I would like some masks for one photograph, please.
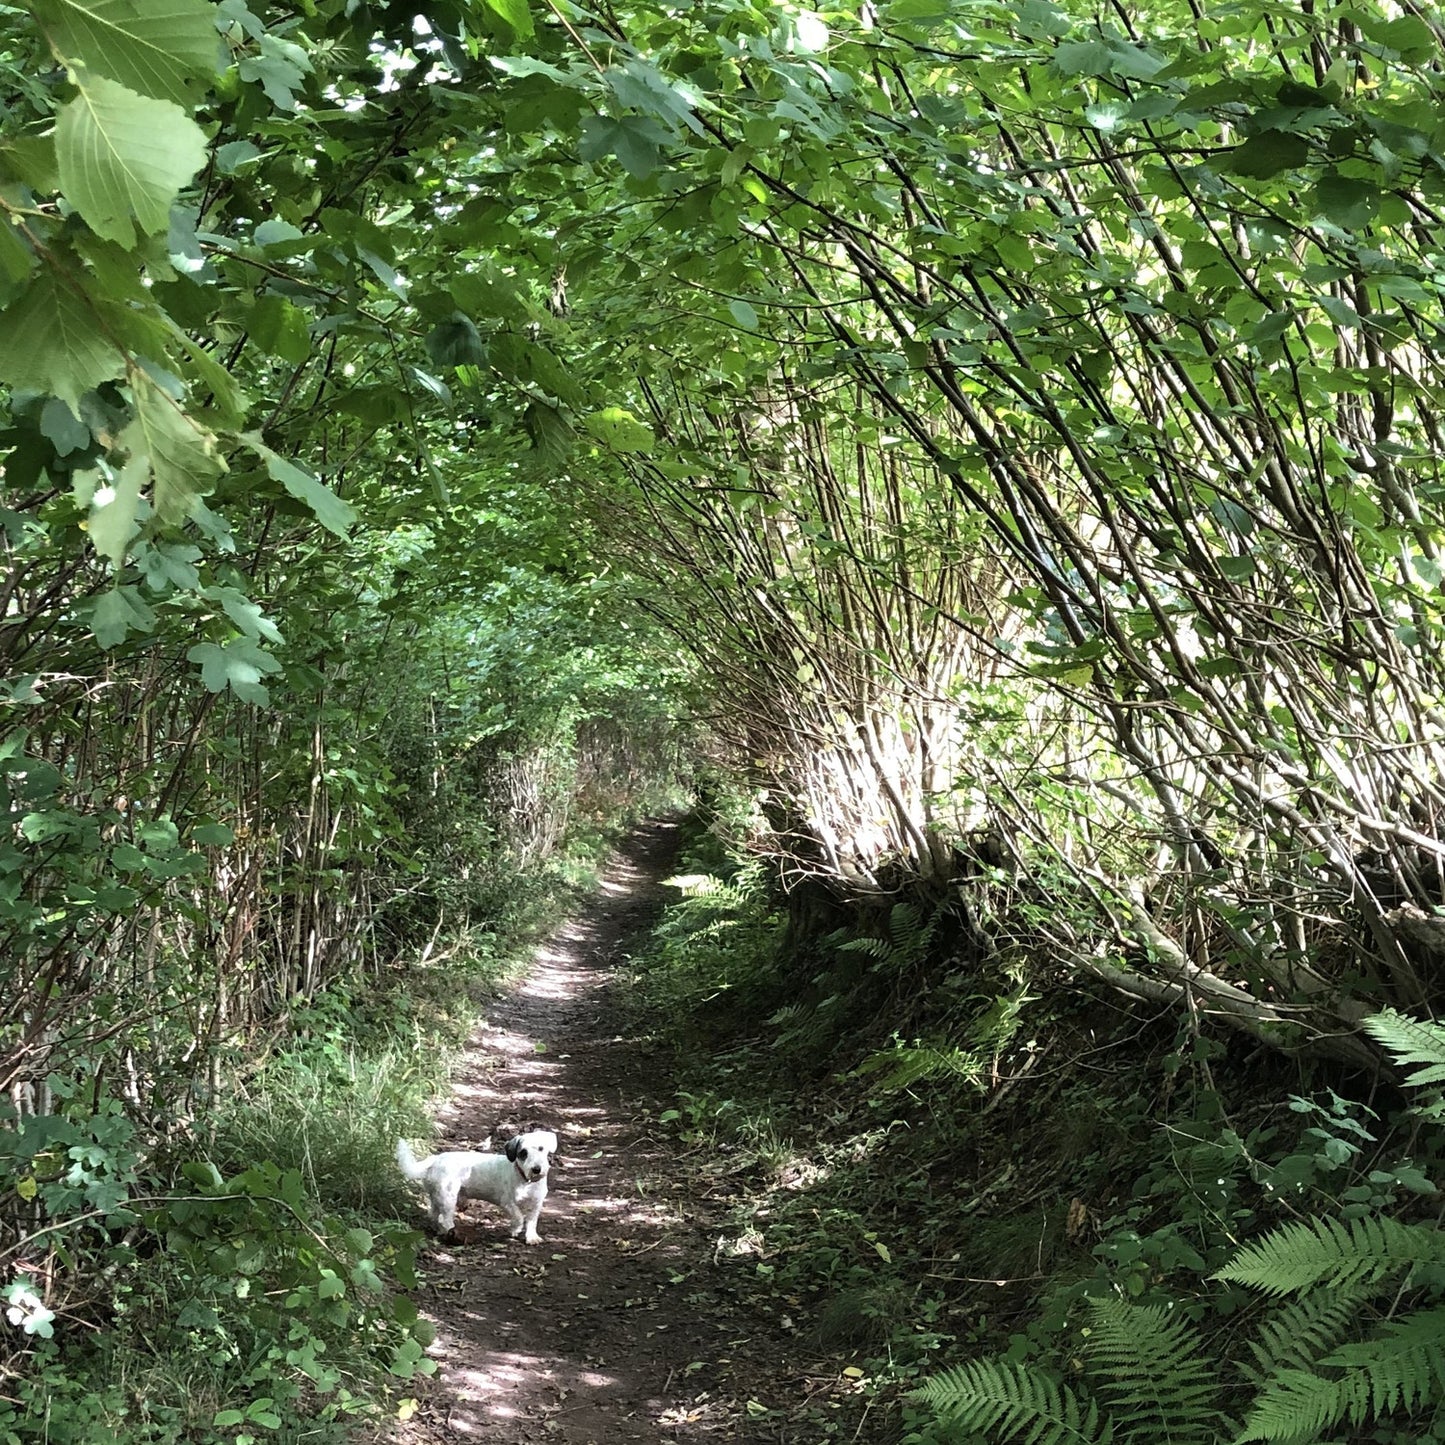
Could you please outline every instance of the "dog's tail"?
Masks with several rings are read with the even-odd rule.
[[[396,1150],[396,1158],[398,1165],[405,1176],[411,1180],[420,1180],[424,1174],[424,1165],[416,1159],[410,1147],[405,1140],[398,1139]]]

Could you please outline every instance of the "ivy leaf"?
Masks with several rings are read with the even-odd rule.
[[[61,398],[79,416],[81,395],[123,371],[124,354],[108,339],[101,323],[108,310],[51,270],[44,271],[15,302],[0,313],[0,380],[16,388],[38,391]]]
[[[1055,51],[1052,60],[1053,67],[1066,76],[1122,77],[1147,80],[1163,68],[1164,61],[1148,50],[1120,41],[1091,40],[1061,43]]]
[[[1025,0],[1017,9],[1017,22],[1020,34],[1029,39],[1037,39],[1045,37],[1058,37],[1068,33],[1073,24],[1064,12],[1047,0]]]
[[[196,81],[216,72],[220,50],[214,7],[203,0],[34,0],[30,8],[63,58],[142,94],[189,104]]]
[[[487,7],[506,23],[518,39],[530,39],[534,34],[534,27],[527,0],[485,0]]]
[[[242,80],[251,83],[259,82],[265,94],[277,109],[288,112],[296,110],[295,91],[301,87],[312,68],[309,56],[299,46],[267,32],[261,35],[259,41],[260,55],[243,57],[238,64],[238,72]]]
[[[228,587],[206,588],[202,595],[208,600],[218,601],[229,619],[247,636],[258,642],[265,642],[280,646],[284,640],[275,623],[265,616],[261,607],[236,588]]]
[[[60,109],[56,130],[57,155],[62,192],[96,233],[128,249],[134,246],[137,226],[144,235],[166,230],[171,208],[179,193],[207,161],[206,136],[188,115],[171,102],[147,98],[102,76],[76,72],[79,95]]]
[[[195,645],[187,651],[187,660],[201,667],[203,683],[209,691],[218,693],[228,688],[243,701],[262,706],[270,705],[269,693],[262,681],[263,676],[281,671],[281,664],[249,638],[239,637],[219,645],[207,642]]]
[[[41,432],[53,445],[58,456],[64,457],[89,446],[92,439],[91,429],[72,412],[68,406],[55,397],[47,402],[42,410],[39,423]]]

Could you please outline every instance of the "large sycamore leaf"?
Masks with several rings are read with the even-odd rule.
[[[125,357],[102,329],[102,310],[82,292],[77,278],[47,270],[38,275],[14,303],[0,312],[0,381],[15,387],[61,397],[78,416],[82,394],[121,373]]]
[[[263,676],[281,671],[281,663],[249,638],[238,637],[221,644],[205,642],[193,646],[187,653],[187,659],[201,668],[204,685],[212,692],[220,692],[228,688],[243,701],[263,706],[269,705],[269,692],[262,682]]]
[[[77,72],[78,96],[61,108],[56,129],[57,154],[62,192],[96,233],[127,248],[134,246],[136,227],[145,235],[167,230],[171,207],[180,191],[207,161],[206,138],[198,125],[175,104],[142,96],[101,76]]]
[[[197,78],[212,74],[217,68],[220,41],[215,24],[215,7],[203,0],[34,0],[31,8],[59,53],[67,60],[149,96],[186,103],[191,97],[188,87]]]

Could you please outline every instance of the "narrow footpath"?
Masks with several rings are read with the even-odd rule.
[[[457,1242],[428,1248],[419,1303],[436,1325],[437,1377],[421,1389],[419,1410],[391,1433],[398,1445],[538,1439],[569,1445],[652,1445],[656,1442],[775,1442],[802,1445],[836,1437],[839,1421],[821,1429],[807,1404],[821,1389],[786,1321],[740,1303],[719,1253],[723,1236],[720,1210],[692,1189],[678,1145],[655,1129],[666,1083],[644,1042],[620,1036],[610,990],[616,961],[634,947],[654,918],[680,842],[675,824],[653,821],[632,834],[614,859],[597,900],[538,950],[533,968],[512,993],[493,1002],[469,1045],[440,1123],[446,1148],[497,1147],[521,1127],[553,1128],[562,1141],[535,1247],[509,1239],[502,1212],[479,1200],[468,1203],[459,1217]]]

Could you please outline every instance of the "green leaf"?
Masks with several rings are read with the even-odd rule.
[[[261,607],[235,587],[207,587],[202,594],[207,600],[218,601],[228,618],[246,635],[257,641],[263,640],[275,644],[282,643],[282,635],[274,623],[265,616]]]
[[[77,72],[78,96],[61,108],[56,128],[57,154],[62,192],[96,233],[129,249],[134,245],[137,226],[144,235],[166,230],[172,205],[180,191],[206,163],[206,136],[188,115],[168,101],[150,99],[101,76]]]
[[[8,219],[0,219],[0,304],[8,303],[18,292],[17,288],[29,275],[34,268],[36,260],[35,254]]]
[[[595,161],[608,154],[614,154],[629,174],[638,179],[647,179],[661,164],[660,147],[668,140],[667,133],[654,121],[644,117],[626,116],[620,119],[603,116],[591,116],[584,119],[579,151],[585,160]]]
[[[131,540],[136,533],[141,490],[149,474],[148,459],[143,455],[134,455],[120,471],[113,484],[97,488],[92,499],[92,509],[87,525],[88,534],[96,551],[118,569],[124,561]]]
[[[654,444],[654,436],[650,429],[623,407],[610,406],[585,418],[584,424],[592,436],[615,451],[627,453],[650,451]]]
[[[756,331],[758,326],[758,316],[754,307],[745,300],[735,299],[729,302],[728,310],[738,325],[749,331]]]
[[[146,95],[188,104],[197,80],[215,73],[221,52],[216,23],[217,9],[203,0],[33,0],[31,7],[42,29],[65,59]]]
[[[519,39],[530,39],[534,33],[534,27],[527,0],[485,0],[486,6],[505,22]]]
[[[1342,228],[1355,229],[1368,224],[1374,217],[1383,198],[1379,188],[1365,181],[1330,172],[1321,178],[1314,193],[1314,204],[1318,213]]]
[[[1282,131],[1270,130],[1251,137],[1231,152],[1227,159],[1227,167],[1232,173],[1259,179],[1266,179],[1304,164],[1309,155],[1309,143],[1304,137]]]
[[[1362,14],[1360,22],[1365,34],[1374,42],[1399,54],[1405,59],[1422,60],[1437,58],[1440,47],[1435,32],[1424,18],[1409,14],[1392,20]]]
[[[252,311],[247,328],[249,336],[266,352],[294,365],[302,364],[310,355],[311,341],[306,311],[280,296],[268,295],[260,298]]]
[[[16,388],[34,390],[61,398],[79,415],[81,395],[123,371],[124,355],[105,334],[108,309],[85,293],[76,277],[62,277],[49,268],[40,274],[15,303],[0,313],[0,380]]]
[[[52,398],[42,409],[40,420],[40,430],[54,446],[58,455],[63,457],[89,446],[93,437],[90,428],[73,413],[68,406],[56,398]]]
[[[249,405],[249,400],[226,369],[210,352],[187,333],[177,328],[173,333],[174,339],[187,355],[194,380],[211,393],[216,411],[225,424],[233,426],[240,424]]]
[[[322,482],[261,444],[253,434],[245,437],[263,458],[272,479],[282,484],[291,495],[308,506],[321,524],[338,536],[345,537],[356,521],[356,511]]]
[[[121,644],[130,632],[148,633],[154,630],[157,615],[141,598],[134,587],[118,586],[99,596],[91,613],[91,629],[103,648],[109,649]]]
[[[148,459],[153,480],[152,503],[162,523],[174,523],[186,518],[196,497],[206,494],[228,466],[218,454],[215,435],[198,425],[169,395],[142,373],[137,373],[134,386],[136,417],[118,439],[135,457]]]
[[[453,313],[451,317],[437,325],[427,338],[425,343],[428,354],[434,365],[443,366],[479,365],[486,359],[486,351],[476,327],[469,317],[459,311]]]
[[[221,645],[207,642],[195,645],[186,654],[187,660],[201,666],[203,683],[210,692],[220,692],[228,688],[243,701],[263,706],[269,705],[269,692],[260,680],[264,675],[280,671],[280,663],[248,638],[235,638]]]
[[[290,112],[296,109],[295,91],[303,85],[306,77],[312,70],[310,58],[300,47],[267,31],[259,38],[260,54],[256,56],[245,56],[238,62],[238,71],[242,79],[250,83],[259,82],[267,97],[277,109]]]

